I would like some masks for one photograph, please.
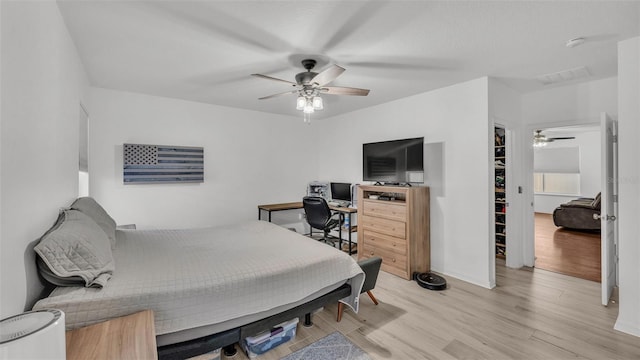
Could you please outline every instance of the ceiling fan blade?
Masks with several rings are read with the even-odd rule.
[[[355,88],[349,87],[322,87],[321,92],[333,95],[346,95],[363,96],[367,96],[371,90],[365,89]]]
[[[329,32],[327,27],[318,27],[317,31],[317,35],[312,38],[317,40],[310,42],[319,44],[317,48],[319,53],[329,53],[338,46],[349,39],[363,29],[365,24],[377,18],[379,13],[382,13],[383,8],[387,6],[386,2],[374,1],[366,1],[353,3],[358,5],[353,11],[346,10],[352,6],[336,6],[328,18],[333,20]],[[322,45],[322,41],[329,35],[330,36]],[[353,14],[345,17],[346,14]]]
[[[273,77],[265,75],[259,74],[250,74],[253,76],[266,79],[271,80],[282,82],[289,84],[293,86],[297,86],[297,84],[293,82],[286,80]]]
[[[259,98],[259,100],[263,100],[268,99],[275,97],[282,96],[282,95],[295,94],[299,91],[297,90],[292,90],[294,91],[289,91],[281,93],[279,93],[263,97]]]
[[[552,137],[554,138],[549,138],[549,140],[562,140],[575,139],[575,137]]]
[[[242,16],[236,16],[219,6],[205,6],[196,2],[154,1],[140,2],[145,8],[141,9],[145,15],[155,15],[172,26],[178,26],[194,32],[200,36],[207,36],[211,38],[219,38],[231,44],[237,44],[244,47],[252,47],[258,51],[267,51],[272,52],[285,51],[293,46],[284,39],[277,37],[257,26],[254,22],[248,21]]]
[[[324,70],[311,79],[310,82],[312,84],[314,83],[322,86],[334,80],[345,71],[345,69],[335,64],[330,67]]]

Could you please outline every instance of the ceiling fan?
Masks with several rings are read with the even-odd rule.
[[[350,87],[325,86],[334,80],[346,70],[339,66],[334,64],[319,73],[312,71],[316,64],[316,60],[310,59],[305,59],[300,62],[306,70],[295,75],[295,82],[260,74],[252,74],[252,76],[285,83],[290,85],[295,89],[288,91],[270,95],[259,98],[259,100],[269,99],[283,95],[294,94],[298,95],[296,106],[297,110],[303,110],[305,117],[305,122],[309,122],[309,115],[315,111],[323,109],[323,103],[320,94],[339,95],[367,96],[370,90]]]
[[[546,146],[547,143],[552,142],[558,140],[564,140],[575,139],[575,137],[548,137],[542,134],[542,130],[535,130],[535,132],[533,140],[533,144],[535,147],[539,147]]]

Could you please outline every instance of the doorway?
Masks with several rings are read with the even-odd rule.
[[[537,129],[533,132],[534,156],[533,182],[534,192],[534,223],[535,267],[546,270],[598,282],[601,278],[601,254],[600,221],[592,218],[594,213],[599,213],[599,195],[601,187],[601,140],[600,125],[578,125]]]

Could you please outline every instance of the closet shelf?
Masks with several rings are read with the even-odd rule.
[[[504,128],[494,127],[494,136],[495,140],[494,145],[495,150],[494,155],[495,162],[494,167],[495,185],[494,189],[495,193],[495,208],[500,211],[495,211],[495,224],[496,230],[495,253],[498,258],[506,258],[506,234],[507,230],[506,207],[507,202],[505,186],[508,180],[506,177],[506,152],[506,133]]]

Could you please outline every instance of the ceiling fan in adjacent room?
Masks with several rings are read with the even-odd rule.
[[[575,137],[548,137],[542,134],[542,130],[535,130],[535,132],[533,140],[533,146],[536,147],[542,147],[546,146],[549,142],[552,142],[558,140],[564,140],[575,139]]]
[[[296,109],[304,112],[304,122],[310,123],[310,114],[317,110],[323,110],[323,101],[319,94],[363,96],[367,96],[370,90],[350,87],[325,86],[334,80],[343,73],[346,69],[334,64],[319,73],[311,71],[316,66],[316,60],[310,59],[306,59],[301,61],[303,66],[307,71],[296,74],[294,82],[260,74],[251,74],[254,76],[270,80],[286,83],[294,87],[294,90],[275,94],[259,98],[259,100],[264,100],[283,95],[293,94],[297,94]]]

